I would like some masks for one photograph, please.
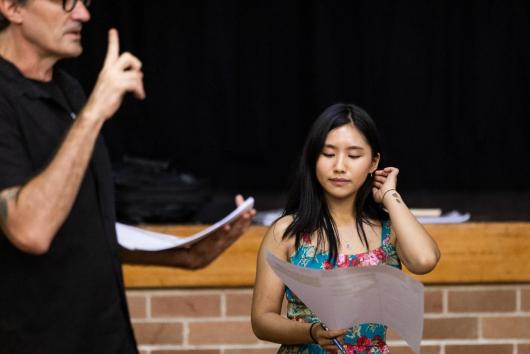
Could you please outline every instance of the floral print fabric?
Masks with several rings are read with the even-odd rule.
[[[390,241],[390,235],[391,231],[389,221],[383,223],[382,230],[382,243],[380,247],[369,251],[353,255],[339,254],[335,265],[328,262],[328,252],[317,251],[309,235],[303,237],[300,246],[290,258],[290,263],[303,267],[317,269],[327,269],[386,264],[401,269],[401,264],[397,255],[395,247]],[[344,337],[344,346],[348,354],[387,354],[391,352],[385,342],[386,332],[386,326],[374,323],[367,323],[351,328]],[[301,322],[319,322],[319,320],[290,289],[286,288],[286,297],[288,302],[287,315],[289,319]],[[279,354],[323,354],[327,353],[317,344],[312,344],[300,345],[282,345],[278,351]]]

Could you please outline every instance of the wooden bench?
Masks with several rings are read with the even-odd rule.
[[[507,283],[530,282],[530,222],[488,222],[478,223],[427,225],[425,226],[437,242],[442,253],[440,262],[434,271],[426,275],[413,277],[427,284],[498,283]],[[214,262],[204,269],[192,271],[164,267],[124,265],[125,283],[128,288],[209,287],[252,287],[254,283],[256,256],[261,240],[267,229],[265,226],[252,226],[246,234]],[[161,226],[149,225],[144,228],[155,231],[183,236],[195,233],[205,227],[204,225],[192,226],[167,225]]]

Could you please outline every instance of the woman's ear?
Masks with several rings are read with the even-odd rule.
[[[380,157],[381,157],[380,153],[375,154],[372,160],[372,163],[370,167],[370,173],[372,173],[376,171],[378,167],[378,165],[380,161]]]

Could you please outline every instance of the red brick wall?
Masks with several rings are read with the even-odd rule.
[[[213,289],[207,290],[128,290],[129,305],[141,354],[264,354],[275,353],[278,345],[258,340],[253,334],[250,325],[250,308],[252,289]],[[478,285],[474,286],[427,286],[425,296],[425,317],[422,353],[435,354],[530,354],[530,285]],[[388,342],[394,354],[412,353],[401,340],[389,331]]]

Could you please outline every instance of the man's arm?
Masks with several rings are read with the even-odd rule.
[[[79,114],[51,162],[42,172],[23,185],[0,191],[0,226],[11,242],[22,251],[35,254],[42,254],[47,252],[56,233],[68,215],[77,195],[81,183],[86,171],[98,135],[104,122],[112,116],[119,107],[126,92],[132,92],[137,98],[145,98],[140,61],[129,53],[119,54],[118,33],[112,29],[109,33],[109,43],[104,65],[87,103]]]
[[[18,248],[23,251],[36,254],[46,253],[55,234],[64,221],[74,201],[91,155],[99,129],[101,125],[87,120],[80,115],[79,119],[73,125],[52,161],[43,171],[24,185],[8,189],[1,193],[2,197],[0,202],[3,213],[1,223],[4,231],[11,242]]]
[[[121,252],[122,261],[126,263],[157,265],[178,267],[190,269],[197,269],[205,267],[213,261],[240,237],[249,227],[252,219],[256,212],[254,208],[240,215],[234,222],[216,231],[212,234],[193,244],[189,247],[183,247],[167,250],[154,252],[150,251],[133,251],[122,249]],[[236,205],[243,204],[243,197],[239,195],[236,198]]]
[[[12,187],[4,190],[0,192],[0,227],[2,227],[2,231],[7,220],[8,212],[9,205],[12,201],[17,199],[19,191],[20,191],[20,187],[16,186],[17,187]]]

